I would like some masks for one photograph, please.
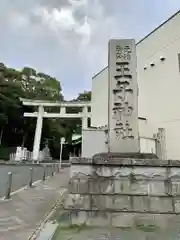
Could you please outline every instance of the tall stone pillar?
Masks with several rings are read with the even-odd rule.
[[[108,137],[108,151],[112,153],[139,153],[140,149],[139,137],[138,128],[138,90],[136,68],[136,53],[135,40],[109,40],[109,53],[108,64],[109,68],[108,91],[108,130],[109,128]]]
[[[39,106],[38,113],[37,121],[36,126],[34,141],[33,150],[33,160],[37,161],[38,160],[40,147],[41,137],[43,122],[43,116],[44,110],[43,106]]]

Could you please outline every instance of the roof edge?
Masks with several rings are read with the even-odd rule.
[[[142,42],[156,31],[172,19],[177,15],[180,13],[180,10],[178,10],[178,11],[173,14],[173,15],[163,22],[157,27],[151,31],[151,32],[141,39],[136,43],[136,46]],[[107,66],[104,68],[99,72],[92,77],[92,79],[99,75],[101,73],[107,68],[109,67]]]
[[[173,15],[163,22],[157,27],[154,29],[148,34],[136,43],[137,46],[139,44],[152,34],[164,25],[172,19],[177,15],[180,13],[180,10],[178,10],[178,11],[173,14]]]
[[[99,75],[101,73],[109,67],[107,66],[105,67],[99,72],[92,77],[92,79],[93,79]]]

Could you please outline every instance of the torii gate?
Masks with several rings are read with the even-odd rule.
[[[57,102],[39,100],[35,100],[20,98],[20,100],[23,104],[25,106],[34,106],[38,107],[38,112],[28,113],[24,113],[24,117],[33,117],[37,118],[36,128],[35,133],[33,148],[33,160],[38,161],[40,146],[42,129],[43,125],[43,118],[78,118],[82,119],[82,129],[87,129],[88,125],[88,118],[92,116],[90,112],[88,112],[88,107],[91,107],[91,102],[85,102],[81,101],[77,102],[77,101],[68,102],[64,102],[56,101]],[[44,107],[59,107],[60,109],[60,113],[48,113],[44,111]],[[78,107],[82,108],[82,112],[76,113],[66,113],[66,107]]]

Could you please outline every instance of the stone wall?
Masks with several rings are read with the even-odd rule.
[[[76,223],[85,223],[88,225],[103,226],[128,227],[137,224],[153,224],[166,226],[169,220],[171,220],[180,213],[180,161],[167,161],[147,159],[123,159],[117,158],[107,159],[99,157],[89,159],[73,158],[70,172],[69,193],[68,201],[66,203],[66,207],[70,212],[72,224]]]

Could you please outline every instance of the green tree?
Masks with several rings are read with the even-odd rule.
[[[34,138],[34,133],[36,125],[36,118],[24,118],[22,113],[37,111],[37,109],[33,107],[22,106],[20,98],[38,99],[42,100],[57,101],[63,101],[64,99],[61,90],[61,84],[57,79],[44,73],[39,73],[34,69],[29,67],[25,67],[20,71],[15,69],[6,67],[3,63],[0,63],[0,147],[21,146],[26,146],[30,151],[32,149]],[[42,140],[41,144],[42,148],[45,139],[49,139],[50,148],[51,148],[53,157],[59,157],[60,141],[60,137],[65,137],[68,142],[71,143],[72,135],[74,133],[81,133],[81,119],[44,119],[43,124]],[[75,101],[91,101],[91,91],[85,91],[79,94]],[[59,112],[59,108],[46,108],[45,111],[52,112]],[[68,113],[74,113],[79,111],[79,108],[69,108]]]
[[[84,92],[79,94],[77,98],[74,100],[79,101],[91,101],[91,91],[84,91]]]
[[[0,139],[2,144],[2,137],[5,136],[4,144],[7,146],[15,145],[32,146],[35,127],[36,126],[35,119],[29,118],[24,118],[23,115],[24,112],[35,111],[35,109],[31,107],[23,107],[20,101],[20,97],[28,98],[32,99],[53,100],[59,100],[63,99],[61,92],[60,82],[53,78],[45,74],[37,74],[35,69],[30,68],[26,67],[19,71],[11,68],[7,68],[2,62],[0,65]],[[50,119],[47,121],[46,128],[46,135],[52,135],[56,132],[62,131],[58,125]],[[2,133],[5,132],[5,134]]]

